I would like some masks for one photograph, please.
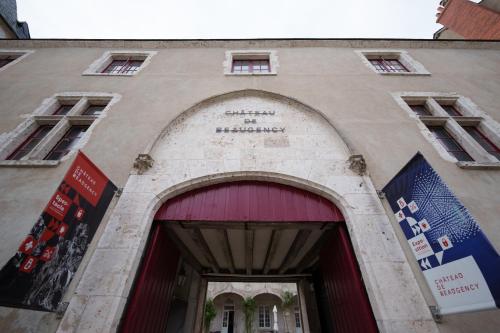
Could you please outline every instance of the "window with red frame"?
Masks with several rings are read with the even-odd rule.
[[[428,128],[433,134],[440,143],[449,153],[455,157],[460,161],[473,161],[473,159],[463,148],[446,130],[443,126],[428,126]]]
[[[131,75],[137,72],[139,68],[140,68],[144,61],[142,60],[134,60],[129,58],[122,60],[112,60],[110,64],[103,69],[102,73],[113,74],[118,74]]]
[[[31,152],[36,145],[51,131],[54,126],[52,125],[42,125],[37,128],[31,135],[6,158],[8,160],[20,160],[30,152]]]
[[[232,73],[270,73],[270,66],[269,59],[265,59],[255,60],[251,59],[247,60],[241,59],[234,59],[232,65]]]
[[[463,126],[464,130],[476,140],[488,153],[494,156],[499,160],[500,160],[500,149],[491,141],[480,131],[478,129],[476,126]]]
[[[89,127],[88,125],[80,125],[76,126],[72,126],[59,141],[55,146],[44,159],[47,160],[59,160],[72,150],[79,141],[83,136]]]
[[[369,59],[370,63],[374,66],[378,73],[379,72],[385,73],[398,72],[409,72],[409,70],[397,59],[387,59],[382,58],[378,59]]]

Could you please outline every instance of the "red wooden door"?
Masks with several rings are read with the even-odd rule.
[[[140,270],[134,287],[123,319],[120,331],[124,333],[143,332],[153,333],[166,331],[168,314],[176,282],[176,276],[179,259],[179,252],[167,237],[167,231],[165,226],[160,223],[155,223],[152,228],[151,236],[147,246]]]
[[[374,318],[368,298],[346,228],[344,223],[333,230],[331,238],[324,246],[320,254],[320,265],[323,287],[328,302],[329,326],[336,333],[367,333],[378,332],[377,326]]]

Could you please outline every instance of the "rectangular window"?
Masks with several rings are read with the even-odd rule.
[[[64,135],[61,139],[49,153],[44,159],[47,160],[59,160],[72,150],[87,130],[89,126],[87,125],[80,125],[76,126],[72,126]]]
[[[424,104],[420,104],[416,105],[409,105],[413,112],[420,116],[428,116],[433,115],[427,109]]]
[[[269,59],[252,60],[234,59],[232,66],[232,73],[270,73],[270,66]]]
[[[12,153],[5,159],[9,160],[20,160],[30,152],[50,131],[55,126],[51,125],[44,125],[40,126]]]
[[[378,72],[388,73],[395,72],[399,73],[400,72],[409,72],[409,70],[397,59],[387,59],[381,58],[379,59],[369,59],[369,61],[374,67]]]
[[[449,153],[455,157],[460,161],[473,161],[472,157],[466,152],[463,148],[448,132],[444,127],[440,126],[428,126],[428,128],[438,140],[441,144]]]
[[[259,305],[259,328],[270,328],[271,326],[270,311],[270,307],[261,305],[260,307]]]
[[[117,60],[113,59],[109,65],[105,67],[102,73],[113,74],[120,74],[131,75],[138,71],[142,64],[143,64],[143,60],[133,60],[129,58],[122,60]]]
[[[490,154],[494,156],[498,160],[500,160],[500,149],[492,142],[480,131],[478,130],[476,126],[463,126],[464,130],[475,140]]]

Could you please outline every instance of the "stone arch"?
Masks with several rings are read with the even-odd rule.
[[[226,304],[227,300],[229,299],[236,303],[235,300],[240,301],[238,302],[242,303],[245,297],[241,294],[236,291],[229,291],[231,292],[226,291],[222,291],[213,295],[213,299],[214,303],[219,302],[221,302],[221,304]]]
[[[203,100],[196,103],[183,111],[175,118],[165,126],[161,132],[149,143],[143,151],[143,154],[150,154],[151,152],[161,139],[168,133],[169,127],[177,122],[184,121],[185,117],[194,112],[201,110],[211,104],[220,102],[228,99],[246,95],[251,95],[266,98],[281,100],[287,103],[296,105],[315,113],[321,116],[325,122],[327,122],[342,138],[348,149],[353,155],[357,151],[347,138],[340,133],[338,128],[334,124],[322,111],[293,97],[283,95],[279,93],[258,89],[244,89],[242,90],[237,90],[214,95],[208,97]]]
[[[258,294],[254,296],[254,300],[255,298],[256,300],[262,298],[262,297],[273,296],[279,300],[279,303],[275,305],[281,305],[282,301],[283,301],[282,296],[278,293],[272,290],[265,290],[267,291]]]

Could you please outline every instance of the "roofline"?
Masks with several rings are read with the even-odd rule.
[[[500,49],[500,40],[467,40],[445,39],[411,39],[389,38],[268,38],[238,39],[74,39],[58,38],[42,39],[34,38],[25,40],[11,39],[0,40],[0,47],[24,47],[47,48],[72,47],[101,48],[132,48],[137,49],[184,48],[188,47],[195,48],[203,47],[246,48],[260,48],[299,47],[328,47],[351,48],[396,48],[400,47],[409,48],[446,48],[487,49]]]

